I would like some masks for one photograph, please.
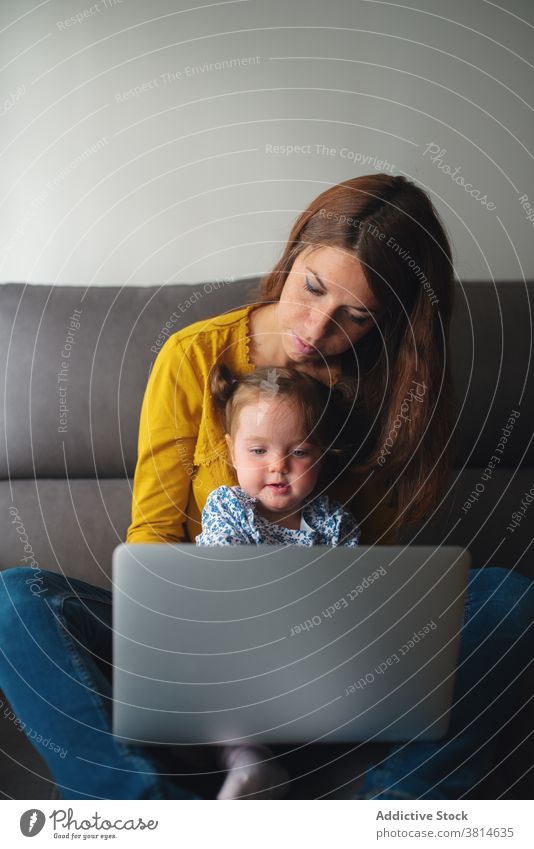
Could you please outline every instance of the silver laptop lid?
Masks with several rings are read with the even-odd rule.
[[[455,547],[357,547],[245,546],[209,548],[186,544],[122,544],[113,554],[114,638],[114,734],[135,743],[308,742],[346,742],[369,740],[437,739],[446,732],[453,688],[470,554]]]

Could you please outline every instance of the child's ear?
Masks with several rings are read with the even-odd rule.
[[[232,443],[230,435],[226,432],[225,436],[228,452],[230,459],[231,465],[235,467],[233,453]]]

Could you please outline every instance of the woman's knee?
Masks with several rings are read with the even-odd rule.
[[[471,570],[469,578],[468,600],[471,610],[471,615],[481,616],[488,626],[505,630],[518,636],[524,633],[534,621],[534,582],[519,572],[501,567],[485,567],[481,569]]]
[[[17,566],[0,572],[0,590],[2,607],[4,608],[5,604],[11,604],[24,597],[28,591],[31,579],[34,577],[35,570],[29,567],[25,567]]]
[[[18,566],[0,572],[0,628],[5,633],[9,634],[14,622],[19,619],[22,610],[33,604],[42,604],[43,596],[49,595],[60,588],[62,576],[45,570],[39,570],[29,567],[22,567]]]

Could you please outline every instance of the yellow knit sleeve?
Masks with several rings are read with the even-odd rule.
[[[132,504],[132,520],[127,532],[127,543],[178,542],[187,540],[185,525],[192,482],[193,460],[201,419],[204,387],[191,362],[193,350],[175,335],[169,338],[159,353],[149,377],[141,409],[138,444],[138,457],[134,478]]]

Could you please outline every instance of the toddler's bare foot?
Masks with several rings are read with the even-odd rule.
[[[251,798],[269,799],[280,798],[286,795],[289,776],[286,770],[272,758],[272,753],[264,746],[240,746],[221,746],[217,759],[220,765],[228,771],[223,785],[218,794],[217,799],[222,800],[249,798],[251,793],[255,795]]]

